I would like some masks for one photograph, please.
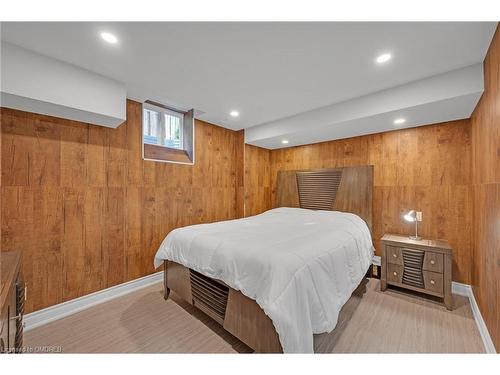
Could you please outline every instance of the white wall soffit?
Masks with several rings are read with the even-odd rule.
[[[105,77],[77,67],[39,54],[2,41],[1,48],[1,106],[26,111],[115,128],[126,120],[126,85]]]
[[[343,102],[305,112],[293,116],[246,129],[244,142],[269,149],[287,147],[381,132],[467,118],[471,115],[484,89],[482,63],[474,65],[424,79]],[[404,125],[394,126],[393,121],[397,118],[406,118]],[[281,142],[284,138],[290,142],[285,146]]]

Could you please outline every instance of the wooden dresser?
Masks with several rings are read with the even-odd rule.
[[[18,353],[22,351],[23,331],[23,319],[25,295],[25,285],[22,277],[21,258],[20,252],[6,252],[0,253],[0,299],[0,353]]]
[[[420,241],[412,240],[406,236],[393,234],[386,234],[381,238],[382,249],[381,291],[386,290],[388,284],[424,293],[442,298],[447,309],[452,310],[451,282],[452,278],[452,250],[447,241],[443,240],[428,240],[424,239]]]

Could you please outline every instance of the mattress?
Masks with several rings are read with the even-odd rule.
[[[241,219],[189,226],[175,229],[166,236],[155,256],[154,263],[157,268],[165,259],[176,262],[210,277],[221,280],[234,289],[255,300],[273,322],[285,353],[313,353],[313,334],[333,331],[337,323],[339,312],[363,278],[372,262],[373,248],[370,232],[365,222],[355,214],[333,211],[320,211],[283,207],[270,210],[258,215]]]

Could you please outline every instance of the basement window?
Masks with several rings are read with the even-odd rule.
[[[190,164],[194,164],[194,125],[193,110],[185,112],[172,109],[166,106],[146,101],[143,105],[143,117],[142,121],[143,125],[143,158],[146,160]]]

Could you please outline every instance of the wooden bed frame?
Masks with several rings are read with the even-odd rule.
[[[278,335],[271,320],[257,303],[240,292],[227,286],[223,281],[212,279],[175,262],[164,261],[164,272],[165,300],[169,297],[170,291],[174,291],[180,297],[217,321],[226,330],[257,352],[264,353],[283,353]],[[278,171],[276,207],[297,207],[352,212],[363,218],[372,232],[372,210],[373,166],[349,167],[312,170]],[[333,333],[336,338],[352,314],[355,303],[351,300],[362,297],[366,290],[366,279],[364,279],[353,293],[350,299],[341,310],[336,328]]]

